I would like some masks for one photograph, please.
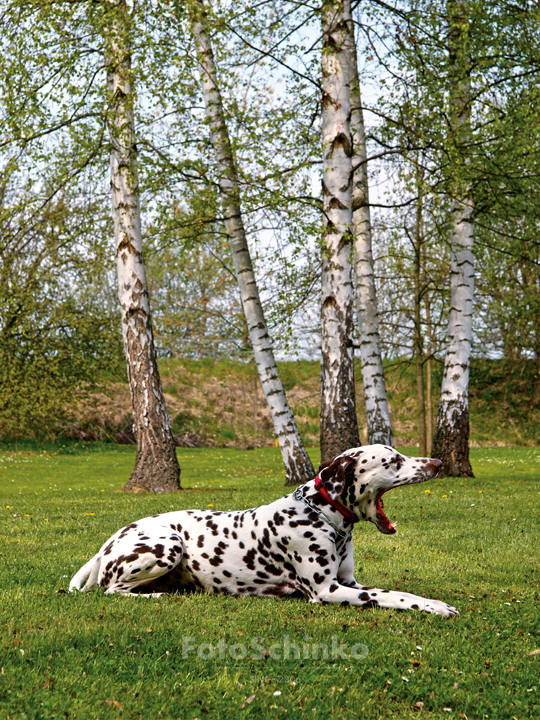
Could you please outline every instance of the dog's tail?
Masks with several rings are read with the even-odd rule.
[[[96,586],[101,562],[101,555],[98,553],[79,570],[72,579],[69,586],[69,591],[71,592],[75,590],[83,591],[87,591]]]

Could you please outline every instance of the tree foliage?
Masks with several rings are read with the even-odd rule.
[[[540,389],[538,206],[540,11],[530,0],[518,6],[505,0],[470,2],[471,131],[466,139],[454,132],[449,110],[448,16],[446,2],[387,3],[377,0],[362,0],[354,9],[367,131],[367,149],[383,346],[388,357],[414,359],[414,229],[419,199],[416,169],[420,162],[424,235],[421,268],[420,322],[424,357],[441,359],[445,350],[444,323],[448,309],[449,213],[453,195],[464,186],[474,199],[477,304],[475,309],[473,354],[537,359]],[[38,426],[47,412],[58,417],[68,387],[106,372],[107,357],[119,358],[109,280],[111,227],[109,223],[107,110],[103,3],[10,0],[2,7],[0,127],[2,354],[2,392],[6,432]],[[319,8],[285,1],[258,4],[237,1],[213,5],[209,18],[231,140],[237,164],[247,234],[270,330],[283,354],[306,353],[319,344],[317,313],[321,261],[320,130],[321,98]],[[196,57],[184,3],[172,2],[131,5],[137,137],[143,229],[159,350],[165,354],[245,356],[246,338],[225,244],[209,132],[196,75]]]
[[[21,201],[20,189],[6,184],[3,188],[0,222],[1,234],[0,257],[0,432],[2,436],[20,437],[61,431],[63,419],[73,394],[73,385],[93,385],[104,378],[120,377],[124,370],[118,315],[111,285],[111,265],[107,250],[107,235],[111,229],[98,203],[90,199],[85,203],[66,194],[58,195],[39,212],[28,212]],[[28,204],[31,208],[34,198],[30,197]]]

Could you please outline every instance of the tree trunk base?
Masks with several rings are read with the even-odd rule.
[[[294,452],[289,454],[288,462],[286,464],[286,476],[285,487],[295,486],[305,484],[314,478],[316,474],[310,459],[304,447],[300,447],[296,445],[292,447]]]
[[[439,415],[450,420],[444,423],[438,422],[431,452],[431,456],[443,462],[437,477],[475,477],[469,459],[469,413],[468,406],[455,400],[445,408],[443,412],[439,411]]]
[[[358,432],[354,432],[332,433],[326,433],[326,437],[323,442],[321,439],[321,463],[330,461],[347,450],[361,445]]]
[[[141,493],[169,493],[181,490],[180,479],[180,468],[176,455],[174,445],[172,450],[154,447],[142,449],[138,447],[134,469],[127,483],[123,488],[124,492]]]

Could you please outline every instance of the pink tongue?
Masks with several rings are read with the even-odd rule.
[[[384,506],[382,498],[382,495],[377,498],[377,511],[383,523],[389,531],[395,532],[395,528],[390,522],[383,510]]]

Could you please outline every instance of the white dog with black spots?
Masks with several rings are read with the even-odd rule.
[[[95,556],[80,569],[72,579],[69,589],[87,591],[98,585],[110,593],[156,595],[163,593],[202,591],[235,595],[278,596],[305,596],[310,602],[424,611],[448,617],[459,614],[455,608],[441,601],[423,598],[412,594],[363,586],[355,581],[352,533],[355,522],[362,520],[370,521],[384,534],[394,533],[395,529],[384,513],[382,497],[385,492],[400,486],[420,483],[432,479],[442,463],[434,459],[405,457],[390,446],[374,445],[351,449],[320,467],[318,477],[271,504],[243,511],[227,512],[192,510],[171,512],[144,518],[121,529],[106,542]]]

